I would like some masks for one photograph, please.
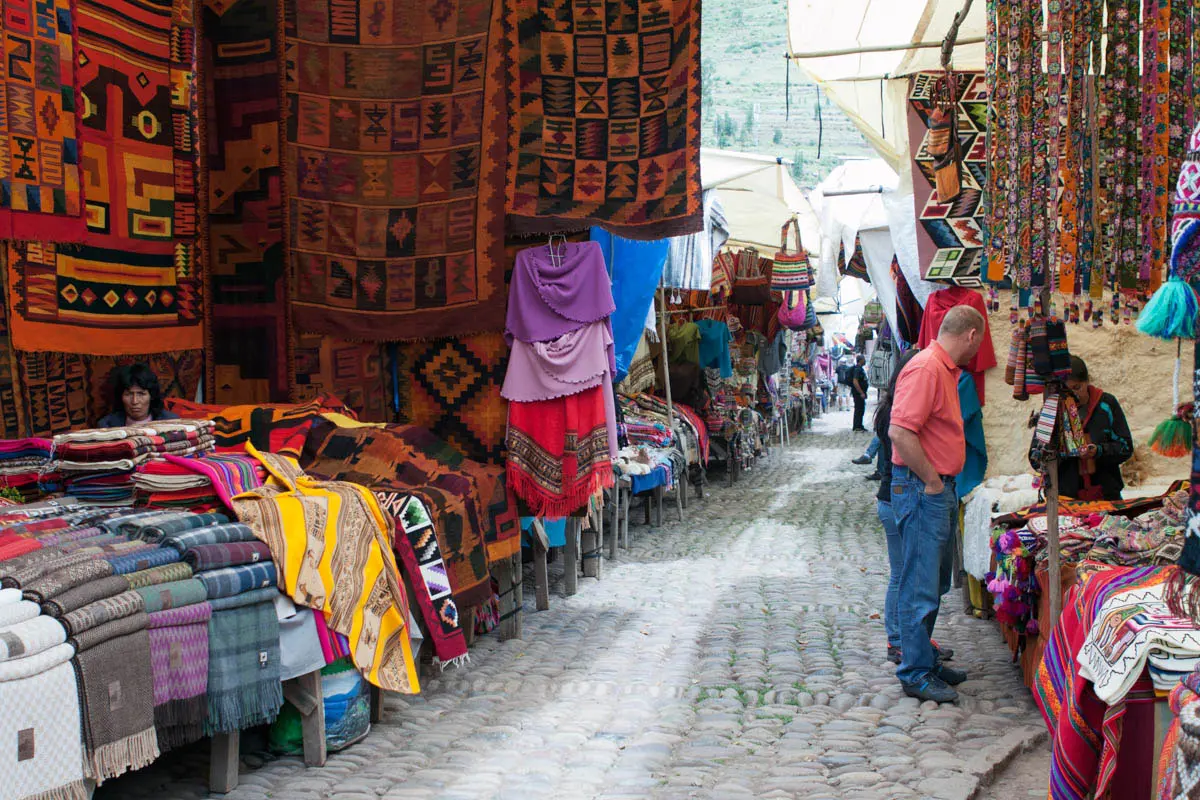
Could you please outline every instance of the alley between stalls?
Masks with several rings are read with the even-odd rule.
[[[680,523],[672,508],[662,529],[634,527],[632,549],[605,566],[603,580],[583,579],[575,597],[552,594],[550,611],[534,612],[532,592],[526,592],[524,639],[500,642],[495,634],[480,638],[466,667],[426,677],[419,697],[388,696],[385,717],[361,744],[330,757],[326,768],[306,769],[301,760],[244,750],[241,786],[228,799],[401,800],[712,798],[968,798],[1028,747],[1044,741],[1045,728],[994,626],[964,615],[956,590],[945,598],[937,638],[956,649],[956,664],[971,673],[956,707],[904,699],[886,657],[882,605],[888,563],[867,469],[849,464],[866,444],[866,434],[851,434],[849,413],[818,419],[816,427],[760,461],[731,488],[715,484]],[[102,786],[96,798],[178,800],[206,797],[207,742]]]

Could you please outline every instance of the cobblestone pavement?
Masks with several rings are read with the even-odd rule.
[[[747,473],[733,489],[715,485],[680,524],[672,508],[663,529],[634,528],[632,550],[604,568],[603,580],[582,579],[575,597],[551,596],[551,610],[535,614],[528,590],[524,639],[501,642],[493,635],[479,639],[467,668],[425,678],[420,697],[388,696],[386,718],[362,743],[330,757],[324,769],[306,769],[298,759],[247,755],[233,800],[369,800],[583,799],[768,798],[952,798],[973,796],[995,767],[1045,730],[993,624],[959,614],[957,597],[949,595],[937,636],[957,651],[956,663],[971,673],[958,705],[941,707],[903,698],[886,655],[881,606],[888,564],[866,469],[848,464],[866,445],[866,435],[849,433],[850,414],[835,414]],[[208,751],[200,745],[100,788],[97,798],[205,798]]]

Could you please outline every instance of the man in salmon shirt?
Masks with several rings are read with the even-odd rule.
[[[946,313],[936,340],[910,362],[897,381],[889,432],[893,448],[892,502],[904,554],[898,591],[901,640],[901,663],[896,673],[907,695],[921,699],[952,703],[959,696],[952,687],[968,679],[965,672],[941,664],[930,641],[940,606],[940,578],[942,557],[953,528],[953,515],[957,513],[955,479],[965,462],[965,441],[958,391],[958,372],[978,353],[985,331],[985,320],[978,311],[968,306],[956,306]]]

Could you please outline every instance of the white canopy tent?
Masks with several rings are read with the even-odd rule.
[[[703,189],[716,189],[729,226],[731,245],[757,247],[765,257],[771,258],[779,248],[781,227],[794,215],[798,218],[803,246],[811,252],[819,252],[821,245],[821,229],[816,213],[789,173],[787,161],[773,157],[707,148],[701,148],[701,176]]]
[[[909,158],[906,103],[907,75],[940,69],[941,42],[953,24],[954,16],[963,9],[963,0],[788,0],[789,53],[802,70],[825,91],[863,133],[875,149],[898,173]],[[959,29],[952,64],[956,70],[983,71],[985,62],[986,3],[974,2]]]

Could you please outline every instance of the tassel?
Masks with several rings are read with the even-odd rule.
[[[1192,453],[1193,433],[1192,418],[1194,414],[1194,403],[1179,404],[1179,380],[1181,368],[1181,340],[1177,339],[1177,356],[1175,362],[1173,385],[1173,400],[1176,411],[1174,415],[1157,426],[1149,439],[1149,445],[1152,451],[1170,458],[1182,458]]]
[[[1195,293],[1187,283],[1178,278],[1172,277],[1161,286],[1153,295],[1138,319],[1137,327],[1140,332],[1152,336],[1165,339],[1182,338],[1194,338],[1197,314],[1200,313],[1200,304],[1197,300]]]

